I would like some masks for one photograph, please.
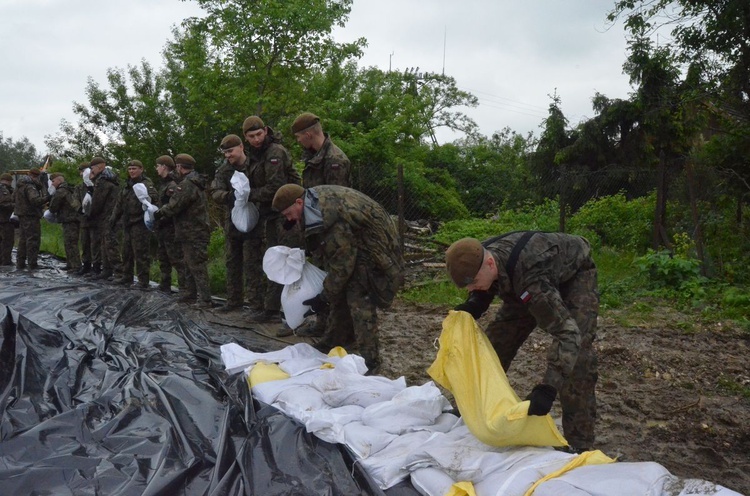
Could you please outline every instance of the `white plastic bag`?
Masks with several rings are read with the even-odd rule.
[[[81,205],[81,210],[84,215],[88,216],[90,212],[92,199],[91,195],[88,191],[82,200]],[[82,176],[84,184],[88,187],[93,187],[93,182],[90,178],[90,168],[86,168],[83,172]]]
[[[247,176],[239,171],[235,171],[230,181],[234,189],[235,201],[231,213],[232,222],[239,232],[246,233],[255,228],[259,219],[259,212],[254,203],[248,201],[251,190]]]
[[[58,223],[58,221],[55,214],[49,210],[45,210],[43,217],[45,220],[51,223]]]
[[[293,283],[300,279],[305,262],[305,251],[299,248],[292,248],[285,246],[279,245],[277,246],[269,247],[264,254],[263,263],[263,269],[269,279],[274,282],[284,285]]]
[[[138,183],[133,186],[133,190],[142,205],[144,212],[144,222],[147,228],[151,231],[153,230],[155,221],[154,214],[159,208],[150,202],[150,197],[146,185],[142,183]]]

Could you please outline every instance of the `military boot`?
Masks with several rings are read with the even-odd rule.
[[[99,263],[94,263],[91,268],[90,272],[89,272],[84,276],[89,279],[90,279],[100,274],[101,272],[101,264]]]
[[[91,272],[91,266],[90,262],[84,262],[76,273],[76,275],[81,276],[82,276]]]
[[[113,277],[114,274],[112,270],[112,269],[107,268],[109,269],[104,269],[99,273],[91,278],[93,280],[106,280]]]

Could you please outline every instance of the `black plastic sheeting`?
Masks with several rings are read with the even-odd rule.
[[[154,291],[142,291],[95,284],[63,276],[50,268],[45,276],[20,271],[0,272],[0,320],[3,326],[0,347],[0,495],[351,495],[360,494],[417,495],[416,491],[407,481],[383,493],[361,469],[344,446],[326,443],[305,432],[304,426],[273,408],[253,400],[241,374],[227,375],[220,359],[219,346],[234,339],[210,329],[208,324],[193,320],[170,297]],[[278,349],[281,344],[249,334],[251,345],[240,340],[240,344],[257,352]]]

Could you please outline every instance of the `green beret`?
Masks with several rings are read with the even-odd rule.
[[[59,173],[56,172],[49,175],[49,179],[52,180],[53,180],[59,177],[64,177],[63,174]]]
[[[156,165],[160,164],[165,166],[172,171],[175,167],[175,163],[173,159],[168,155],[162,155],[156,159]]]
[[[2,173],[4,174],[0,175],[0,181],[12,181],[13,179],[12,175],[8,173]]]
[[[446,252],[446,267],[449,274],[454,283],[459,287],[464,287],[472,283],[480,269],[484,260],[484,249],[480,242],[474,238],[462,238],[451,245]]]
[[[299,115],[295,120],[292,125],[292,132],[295,134],[303,131],[312,126],[320,121],[320,118],[314,114],[306,112]]]
[[[87,162],[81,162],[78,167],[78,170],[81,171],[86,170],[84,169],[89,168],[89,163]]]
[[[137,167],[142,169],[143,167],[143,165],[141,161],[137,160],[132,160],[128,163],[127,167]]]
[[[223,151],[237,146],[241,146],[242,144],[240,137],[234,134],[231,134],[224,137],[221,142],[220,147]]]
[[[247,133],[249,131],[254,131],[265,128],[263,121],[259,117],[255,116],[250,116],[245,119],[242,126],[243,134]]]
[[[303,187],[297,184],[289,183],[291,184],[286,184],[279,188],[275,194],[272,203],[272,207],[274,211],[282,212],[291,206],[299,198],[303,195],[305,191]]]
[[[185,168],[192,169],[196,164],[195,158],[188,154],[183,153],[176,155],[174,160],[176,165],[179,165]]]
[[[35,177],[39,177],[41,174],[41,170],[37,167],[33,168],[31,168],[28,172],[28,174]]]
[[[102,157],[96,156],[90,161],[89,167],[100,164],[106,164],[106,162]]]

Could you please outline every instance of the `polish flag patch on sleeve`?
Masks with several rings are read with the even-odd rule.
[[[527,291],[523,291],[520,296],[521,301],[524,303],[528,303],[531,299],[531,294]]]

